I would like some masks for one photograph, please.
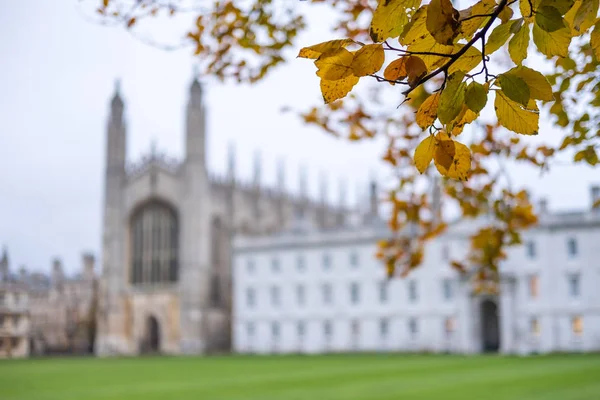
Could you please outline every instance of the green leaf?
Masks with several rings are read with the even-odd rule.
[[[532,135],[537,135],[539,123],[539,111],[534,102],[526,108],[508,98],[502,91],[496,91],[495,104],[494,102],[497,117],[500,124],[506,128],[517,133]]]
[[[534,9],[539,10],[540,7],[549,6],[554,8],[558,10],[561,15],[565,15],[573,6],[575,4],[575,0],[542,0],[539,2],[539,6]]]
[[[464,103],[466,85],[462,81],[465,75],[461,70],[450,75],[447,80],[446,85],[440,96],[438,111],[438,118],[441,123],[445,124],[449,123],[457,117],[461,110]]]
[[[505,75],[512,75],[520,78],[528,85],[530,92],[530,97],[533,99],[548,101],[554,100],[552,88],[544,75],[537,71],[524,66],[518,66],[506,72]]]
[[[547,32],[553,32],[565,27],[562,15],[555,7],[549,6],[541,6],[536,10],[535,15],[535,20],[537,25],[542,29]]]
[[[488,93],[484,86],[477,82],[473,81],[468,86],[466,90],[465,103],[469,109],[478,114],[485,106],[487,102],[487,97]]]
[[[492,32],[489,37],[485,46],[485,52],[487,56],[493,53],[503,46],[511,35],[511,28],[514,22],[508,22],[497,26]]]
[[[509,42],[508,49],[509,54],[512,60],[515,64],[520,65],[527,57],[527,53],[530,40],[530,30],[528,22],[522,26],[515,34]]]
[[[508,98],[521,104],[526,107],[530,98],[530,90],[528,86],[523,79],[515,75],[507,74],[503,74],[498,76],[498,81],[504,93]]]
[[[563,28],[551,33],[543,30],[535,23],[533,26],[533,41],[540,52],[549,57],[557,56],[564,57],[568,57],[568,50],[571,40],[571,33],[570,28]]]

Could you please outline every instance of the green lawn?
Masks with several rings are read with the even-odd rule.
[[[0,400],[34,399],[79,400],[114,399],[135,400],[163,399],[168,400],[244,399],[265,400],[389,399],[532,400],[600,400],[600,355],[580,355],[541,356],[528,358],[487,356],[360,355],[253,357],[84,359],[43,359],[0,362]]]

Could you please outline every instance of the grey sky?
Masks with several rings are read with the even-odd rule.
[[[121,29],[104,27],[87,22],[78,11],[77,1],[20,0],[0,2],[0,86],[3,91],[0,102],[0,245],[8,246],[13,267],[23,265],[35,270],[48,270],[52,257],[60,256],[70,272],[79,269],[81,251],[90,251],[100,256],[105,123],[115,78],[121,78],[128,125],[128,157],[134,160],[149,150],[151,141],[155,139],[159,149],[178,157],[182,155],[184,110],[192,69],[190,49],[169,53],[143,44]],[[296,190],[299,164],[308,166],[310,190],[316,194],[319,174],[326,171],[332,200],[337,200],[338,182],[344,176],[351,201],[359,187],[364,189],[371,170],[384,177],[390,172],[379,161],[383,141],[362,142],[359,146],[327,136],[316,129],[304,127],[299,118],[292,113],[281,114],[280,109],[284,104],[300,110],[322,102],[312,62],[290,57],[291,63],[279,68],[265,81],[253,86],[222,85],[207,77],[204,82],[209,113],[208,140],[209,168],[215,172],[225,172],[227,144],[236,143],[238,175],[248,179],[251,175],[254,151],[260,149],[263,161],[263,180],[268,183],[275,182],[275,166],[279,158],[285,158],[286,174],[291,189]],[[567,166],[542,177],[534,170],[519,170],[513,179],[517,185],[528,185],[538,195],[549,196],[551,209],[589,207],[588,189],[596,173],[591,168]],[[324,40],[324,23],[298,41],[298,47]],[[548,128],[547,135],[557,135]]]

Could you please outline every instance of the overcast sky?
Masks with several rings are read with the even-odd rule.
[[[183,152],[184,109],[192,72],[193,60],[190,49],[168,52],[143,44],[121,29],[94,24],[84,18],[76,0],[65,1],[22,0],[0,2],[0,211],[0,245],[7,246],[13,268],[23,265],[36,270],[49,270],[52,257],[61,257],[68,271],[79,269],[81,253],[88,250],[100,257],[105,134],[108,105],[116,78],[120,78],[128,127],[128,158],[133,161],[149,151],[151,142],[155,140],[159,149],[179,158]],[[336,200],[340,179],[346,178],[350,200],[355,199],[357,190],[363,190],[372,171],[382,178],[389,172],[379,160],[384,142],[375,140],[357,145],[332,138],[313,128],[306,128],[294,113],[280,113],[282,105],[302,109],[321,102],[318,81],[311,62],[290,57],[291,63],[279,68],[265,81],[253,86],[222,85],[206,76],[203,80],[208,108],[208,160],[210,170],[219,173],[225,172],[228,143],[235,143],[239,176],[250,179],[254,152],[260,149],[263,161],[263,179],[268,183],[275,182],[275,166],[279,158],[284,158],[290,190],[297,190],[299,164],[307,165],[310,191],[317,193],[319,173],[326,172],[332,201]],[[547,196],[553,209],[589,207],[589,186],[595,179],[600,183],[600,174],[590,168],[565,166],[541,177],[535,170],[519,170],[514,179],[516,184],[529,187],[538,196]],[[297,47],[323,41],[324,23],[297,41]],[[558,136],[558,132],[545,127],[539,133]],[[302,7],[311,6],[299,1]]]

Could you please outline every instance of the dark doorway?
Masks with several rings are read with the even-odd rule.
[[[146,352],[152,353],[156,353],[160,351],[160,331],[159,324],[157,320],[154,316],[149,316],[146,323],[146,329],[145,348]]]
[[[481,305],[481,317],[482,339],[482,348],[484,352],[498,352],[500,345],[500,337],[499,326],[498,309],[497,304],[491,300],[484,300]]]

